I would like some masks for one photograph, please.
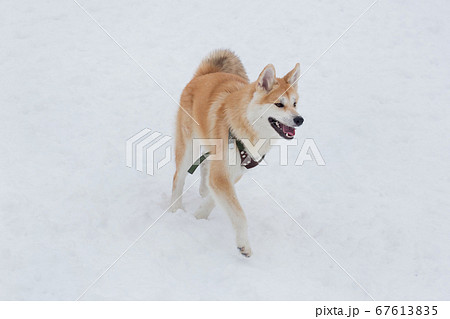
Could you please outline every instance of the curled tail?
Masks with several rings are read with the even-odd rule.
[[[193,76],[196,77],[211,73],[222,72],[234,74],[239,76],[243,78],[249,83],[249,80],[245,70],[240,60],[236,54],[230,50],[226,49],[219,49],[210,53],[207,57],[203,59],[200,65]]]

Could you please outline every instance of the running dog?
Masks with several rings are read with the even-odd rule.
[[[239,58],[231,50],[215,50],[203,60],[191,80],[183,90],[177,115],[175,156],[176,160],[176,171],[173,178],[172,201],[171,211],[182,208],[181,198],[187,173],[200,166],[201,176],[200,195],[205,198],[195,214],[196,218],[207,218],[216,204],[220,205],[227,213],[235,230],[237,247],[242,255],[250,258],[252,251],[249,243],[246,217],[237,197],[234,186],[246,170],[257,165],[270,149],[270,139],[277,138],[292,139],[295,134],[295,128],[303,124],[303,119],[297,111],[298,96],[297,84],[300,74],[300,67],[298,62],[293,69],[282,78],[277,78],[274,66],[270,64],[263,69],[256,81],[251,83]],[[208,151],[202,154],[199,159],[193,158],[193,139],[223,140],[222,146],[206,147]],[[258,152],[251,152],[250,147],[259,145]],[[221,153],[221,158],[211,158]],[[230,157],[237,165],[231,165]]]

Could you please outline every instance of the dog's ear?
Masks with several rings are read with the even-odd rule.
[[[259,76],[257,82],[257,88],[261,90],[263,90],[267,92],[271,91],[273,87],[276,80],[275,79],[275,69],[273,65],[272,64],[268,64],[263,70]]]
[[[284,80],[289,84],[296,89],[297,89],[297,86],[298,80],[300,76],[300,65],[301,64],[297,63],[294,68],[293,70],[292,70],[284,76]]]

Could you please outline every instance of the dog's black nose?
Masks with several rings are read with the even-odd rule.
[[[295,116],[293,120],[296,125],[299,126],[303,124],[304,120],[301,116]]]

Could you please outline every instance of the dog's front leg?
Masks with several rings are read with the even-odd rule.
[[[205,161],[200,165],[201,173],[201,184],[199,190],[199,192],[202,197],[206,197],[208,195],[209,191],[208,185],[209,167],[209,161]]]
[[[250,257],[252,253],[248,237],[248,230],[247,221],[243,210],[237,198],[233,184],[230,179],[229,172],[227,168],[222,161],[212,161],[210,165],[210,174],[209,179],[212,192],[217,203],[222,206],[227,213],[230,219],[236,234],[236,239],[237,247],[243,256]]]

